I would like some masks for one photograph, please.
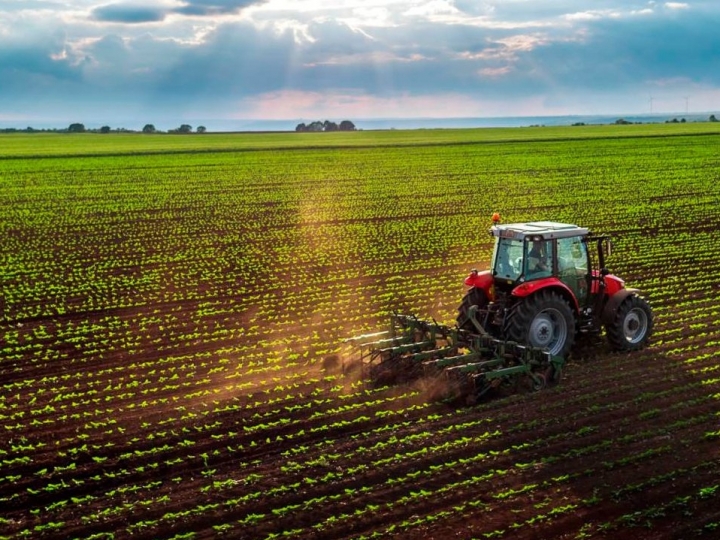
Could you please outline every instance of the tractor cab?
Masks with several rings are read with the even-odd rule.
[[[521,284],[552,278],[558,280],[568,288],[576,299],[579,308],[585,305],[588,299],[591,266],[586,240],[590,230],[574,225],[554,222],[542,221],[505,225],[495,224],[490,231],[495,238],[495,247],[491,264],[491,273],[495,287],[499,290],[509,291]]]

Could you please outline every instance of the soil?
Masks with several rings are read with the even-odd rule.
[[[658,344],[638,353],[613,353],[598,341],[579,343],[559,385],[537,392],[490,396],[471,408],[434,400],[437,388],[428,380],[374,389],[354,371],[343,372],[343,358],[273,363],[234,357],[227,353],[240,347],[236,338],[181,343],[171,336],[197,324],[190,311],[168,304],[157,316],[169,324],[147,328],[135,342],[131,363],[127,355],[128,333],[95,335],[94,342],[110,341],[102,358],[85,354],[86,348],[53,342],[61,358],[52,362],[4,362],[4,424],[7,437],[2,446],[2,534],[7,537],[70,538],[219,538],[373,538],[631,538],[636,539],[713,537],[720,519],[717,480],[720,471],[717,402],[720,389],[713,348],[698,342],[696,350],[680,353],[676,343]],[[24,322],[20,335],[29,336],[42,324],[54,340],[64,329],[81,327],[108,328],[108,320],[128,321],[128,328],[137,328],[139,313],[124,311]],[[707,350],[707,358],[684,364],[683,360]],[[221,319],[207,328],[223,327]]]

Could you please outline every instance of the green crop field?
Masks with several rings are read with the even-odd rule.
[[[367,132],[173,135],[109,134],[6,134],[0,142],[0,538],[377,538],[715,538],[720,530],[720,254],[720,125],[713,123]],[[469,269],[488,267],[493,242],[488,233],[492,212],[501,212],[504,222],[547,220],[574,223],[614,237],[608,268],[649,299],[656,316],[650,347],[634,354],[611,353],[606,344],[593,342],[572,354],[559,386],[461,407],[430,399],[421,384],[374,388],[341,366],[353,357],[346,338],[384,329],[393,310],[453,323]]]

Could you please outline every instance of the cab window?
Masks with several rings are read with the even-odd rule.
[[[541,240],[531,240],[526,243],[525,270],[525,274],[528,279],[535,279],[539,277],[545,277],[552,274],[554,260],[553,256],[552,241],[550,240],[545,241]]]

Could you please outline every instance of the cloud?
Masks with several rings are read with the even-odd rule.
[[[479,75],[487,77],[500,77],[508,74],[512,70],[508,65],[503,67],[493,68],[487,67],[489,68],[483,68],[479,70]]]
[[[686,3],[670,2],[666,2],[664,5],[666,8],[674,10],[688,9],[689,5]]]
[[[457,10],[474,16],[487,16],[492,15],[495,11],[495,7],[487,2],[479,2],[476,0],[455,0],[451,3]]]
[[[92,19],[97,21],[118,23],[135,24],[141,23],[156,22],[164,20],[168,13],[167,10],[137,5],[125,4],[110,4],[95,8],[91,14]]]
[[[195,46],[175,46],[170,60],[159,71],[158,83],[152,92],[159,101],[181,101],[189,99],[206,100],[228,99],[232,96],[265,92],[271,89],[281,88],[289,84],[293,67],[290,62],[295,46],[294,37],[290,30],[277,35],[272,28],[259,29],[247,22],[220,25],[208,35],[202,44]]]
[[[619,18],[619,12],[608,10],[589,10],[589,11],[570,13],[564,16],[565,19],[569,21],[588,21],[599,20],[612,17]]]
[[[411,6],[405,13],[405,15],[412,16],[416,16],[431,17],[449,15],[456,15],[460,12],[452,3],[445,0],[431,0],[424,3]]]
[[[249,6],[264,3],[264,0],[186,0],[181,7],[173,9],[173,12],[186,15],[199,16],[209,16],[214,15],[236,13]]]
[[[10,0],[12,1],[4,0],[0,0],[0,12],[36,10],[50,9],[55,10],[61,6],[56,2],[40,0],[24,0],[20,1]]]
[[[174,14],[196,17],[203,17],[237,13],[241,10],[252,5],[262,4],[266,0],[184,0],[179,7],[154,7],[137,4],[123,3],[110,4],[97,7],[92,10],[91,17],[94,21],[116,23],[133,24],[154,23],[164,21],[169,15]]]

